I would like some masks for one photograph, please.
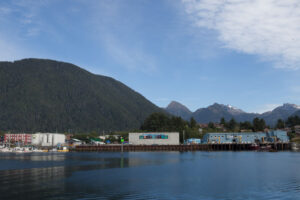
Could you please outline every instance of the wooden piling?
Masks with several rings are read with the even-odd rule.
[[[91,152],[95,151],[100,152],[118,152],[125,151],[123,152],[134,151],[182,151],[180,152],[187,151],[247,151],[251,150],[251,144],[244,144],[234,143],[232,144],[204,144],[182,145],[122,145],[83,145],[77,146],[72,150],[75,151],[81,151],[79,152],[86,151]],[[288,150],[291,148],[290,147],[289,143],[270,143],[270,144],[274,150]]]

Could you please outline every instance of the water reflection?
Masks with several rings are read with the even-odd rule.
[[[0,186],[1,190],[1,199],[18,199],[41,198],[39,199],[49,196],[48,194],[55,196],[62,192],[64,187],[64,183],[63,179],[66,175],[65,167],[61,166],[61,167],[39,168],[16,170],[4,170],[0,171],[0,176],[1,182]]]
[[[0,154],[0,199],[124,199],[296,199],[300,194],[300,175],[298,171],[300,164],[299,154],[290,152],[276,153],[230,152],[196,152],[192,153],[166,152],[144,153],[131,152],[131,153],[86,153],[18,154]]]

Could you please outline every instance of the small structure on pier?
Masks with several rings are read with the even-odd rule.
[[[129,133],[129,144],[138,145],[179,145],[179,133],[177,132],[153,132],[151,133]]]
[[[201,144],[201,139],[197,138],[190,138],[186,140],[185,140],[184,144]]]

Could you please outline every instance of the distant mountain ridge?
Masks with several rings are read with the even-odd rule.
[[[270,124],[275,125],[278,119],[282,119],[285,120],[292,115],[296,115],[294,114],[300,111],[300,106],[299,106],[295,104],[286,103],[281,106],[279,106],[271,111],[263,113],[260,116],[260,118],[263,118],[266,122]]]
[[[25,59],[20,61],[10,62],[0,62],[0,131],[26,132],[43,131],[56,132],[80,132],[126,130],[138,129],[144,120],[153,112],[166,112],[149,101],[141,95],[115,79],[109,77],[93,74],[73,64],[51,60],[41,59]]]
[[[187,107],[183,105],[178,102],[174,101],[172,101],[166,108],[165,110],[171,114],[176,116],[180,116],[184,119],[188,121],[192,114],[192,113]]]
[[[248,113],[242,110],[229,105],[220,104],[216,103],[205,108],[198,109],[194,112],[183,112],[188,108],[181,104],[177,102],[175,107],[173,101],[164,109],[168,112],[176,116],[180,116],[184,119],[188,120],[192,117],[199,123],[219,122],[223,116],[227,121],[233,118],[238,122],[245,121],[252,121],[256,117],[263,118],[269,126],[274,126],[279,118],[284,120],[295,113],[300,115],[300,106],[294,104],[286,103],[276,108],[271,111],[260,114],[256,113]]]

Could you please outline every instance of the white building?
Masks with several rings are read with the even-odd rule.
[[[177,132],[155,132],[151,133],[129,133],[129,144],[138,145],[178,145],[179,143],[179,133]]]
[[[64,144],[65,142],[66,136],[64,134],[56,133],[34,133],[36,134],[32,134],[32,143],[33,145],[42,146],[56,146],[60,144]]]

